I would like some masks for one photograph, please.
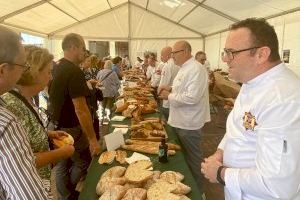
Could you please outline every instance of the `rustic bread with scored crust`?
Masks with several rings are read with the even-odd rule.
[[[146,181],[150,178],[152,177],[153,173],[152,171],[146,170],[153,166],[151,161],[143,160],[141,160],[133,163],[129,165],[125,173],[125,177],[128,182],[131,183],[141,183]]]
[[[147,190],[146,190],[142,188],[132,188],[127,190],[124,196],[121,200],[145,200],[147,196]]]
[[[184,175],[181,174],[181,173],[173,171],[163,171],[165,172],[161,173],[160,178],[161,179],[166,181],[170,183],[174,183],[182,181],[184,179]]]
[[[121,164],[125,164],[126,162],[125,158],[127,157],[127,152],[122,150],[117,150],[116,153],[116,160]]]
[[[121,200],[121,199],[124,195],[126,192],[125,188],[124,187],[124,186],[119,185],[115,185],[111,187],[103,193],[103,195],[98,199],[101,200]]]
[[[181,197],[180,196],[173,193],[172,193],[176,188],[176,186],[165,181],[159,181],[155,183],[148,189],[147,194],[147,196],[148,200],[180,200]]]
[[[106,151],[104,152],[103,152],[99,158],[98,162],[100,163],[98,164],[105,164],[103,163],[110,164],[113,162],[116,155],[116,151]]]

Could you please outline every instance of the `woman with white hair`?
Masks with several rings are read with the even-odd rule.
[[[103,107],[102,116],[104,116],[106,115],[105,110],[107,107],[110,111],[113,106],[114,99],[119,95],[118,90],[120,86],[120,82],[117,74],[115,73],[117,72],[112,71],[112,65],[113,65],[112,61],[108,60],[107,60],[104,65],[104,69],[100,70],[97,75],[97,80],[101,82],[101,83],[104,87],[104,89],[102,89],[103,96],[102,107]]]

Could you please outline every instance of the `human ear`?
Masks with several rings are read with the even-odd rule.
[[[259,48],[257,53],[258,57],[260,63],[263,63],[267,61],[268,60],[271,53],[271,49],[268,47],[262,47],[260,48]]]

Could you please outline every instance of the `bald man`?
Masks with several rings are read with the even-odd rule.
[[[175,64],[179,66],[180,68],[173,82],[172,87],[162,85],[159,89],[159,93],[161,98],[169,101],[170,106],[170,110],[168,122],[170,125],[174,127],[179,138],[187,153],[187,162],[197,183],[199,190],[202,191],[201,182],[201,174],[199,168],[200,168],[201,156],[200,141],[201,129],[206,122],[210,121],[210,115],[208,93],[208,76],[205,68],[191,56],[191,47],[189,43],[185,41],[179,41],[174,44],[172,51],[172,55]]]
[[[173,58],[171,57],[172,49],[170,46],[166,46],[168,47],[164,47],[161,51],[161,60],[164,64],[163,69],[162,67],[161,77],[160,81],[159,86],[167,85],[168,86],[172,86],[173,81],[177,74],[179,69],[179,66],[175,65]],[[163,102],[161,110],[166,120],[168,120],[169,114],[169,104],[168,100],[163,100]]]

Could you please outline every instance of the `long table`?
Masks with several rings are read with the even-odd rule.
[[[193,200],[202,200],[202,195],[199,190],[190,170],[186,162],[184,154],[185,154],[184,149],[176,152],[176,155],[168,157],[168,163],[160,163],[158,160],[158,156],[154,155],[147,154],[143,154],[147,156],[152,160],[154,170],[165,171],[171,170],[176,171],[182,173],[185,177],[183,183],[190,186],[192,190],[187,196]],[[100,165],[98,162],[99,156],[98,157],[94,157],[90,165],[86,179],[83,188],[82,192],[80,193],[79,200],[96,200],[99,198],[96,193],[96,186],[100,178],[101,174],[105,172],[105,171],[113,166],[120,165],[116,160],[111,165],[104,164]],[[174,132],[173,128],[167,125],[166,124],[165,128],[168,134],[168,141],[180,145],[180,141],[179,140]],[[122,122],[118,124],[125,124],[129,125],[130,121],[127,119]],[[132,156],[130,155],[134,152],[128,151],[127,150],[128,156]],[[112,122],[116,124],[119,122]],[[129,165],[122,165],[126,167]],[[110,126],[110,132],[112,129]]]

